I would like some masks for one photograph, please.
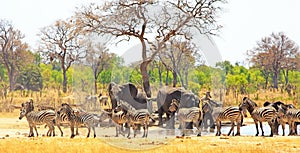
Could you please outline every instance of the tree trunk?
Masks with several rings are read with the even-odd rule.
[[[173,87],[176,87],[177,83],[177,74],[174,70],[172,71],[173,77]]]
[[[166,74],[165,85],[168,86],[169,85],[168,80],[169,82],[169,70],[166,70]]]
[[[10,87],[10,91],[14,91],[15,80],[14,77],[12,70],[9,70],[8,77],[9,77],[9,81],[10,85],[9,83]]]
[[[289,82],[288,75],[289,70],[287,68],[286,72],[284,69],[283,72],[285,80],[285,84],[286,86]]]
[[[67,91],[67,75],[66,74],[67,70],[63,68],[63,93],[66,93]]]
[[[147,97],[151,97],[151,90],[150,86],[149,75],[147,71],[147,67],[150,62],[151,61],[143,61],[140,66],[141,74],[142,74],[143,86],[145,92]]]
[[[278,73],[276,70],[274,73],[273,80],[273,84],[275,89],[278,89]]]
[[[158,70],[159,78],[159,84],[161,88],[162,86],[162,71],[160,66],[158,66]]]
[[[97,79],[94,79],[94,93],[96,96],[97,92]]]

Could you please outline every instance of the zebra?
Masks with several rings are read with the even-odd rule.
[[[222,103],[214,101],[210,99],[206,99],[205,101],[202,101],[203,106],[202,104],[203,120],[203,126],[204,130],[207,130],[208,126],[209,126],[210,126],[210,131],[212,131],[213,132],[215,128],[215,119],[216,117],[212,115],[215,114],[215,110],[216,111],[220,108],[222,107]],[[208,124],[208,120],[209,121],[209,125]]]
[[[150,119],[154,120],[151,116],[148,110],[149,109],[136,109],[129,104],[123,101],[120,101],[120,102],[115,109],[117,112],[122,111],[126,114],[127,122],[128,126],[133,128],[134,132],[134,137],[136,137],[138,126],[139,125],[143,126],[144,132],[142,137],[144,138],[148,136],[148,132],[149,124]],[[129,128],[127,138],[130,138],[130,130]]]
[[[74,138],[75,136],[74,132],[75,120],[75,115],[73,110],[70,105],[66,103],[62,103],[60,108],[59,109],[56,113],[57,113],[56,118],[56,124],[60,130],[63,136],[63,133],[59,126],[60,126],[61,121],[62,122],[67,122],[70,126],[71,133],[71,137],[69,138]]]
[[[37,136],[39,135],[37,129],[36,125],[40,125],[45,124],[49,127],[49,129],[47,133],[47,136],[51,136],[51,135],[53,131],[53,136],[55,136],[54,125],[55,113],[56,112],[52,110],[48,110],[34,111],[33,100],[31,99],[27,102],[25,102],[21,104],[20,116],[19,117],[20,120],[25,116],[29,125],[30,131],[28,136],[30,137],[34,137],[33,129],[34,127]]]
[[[295,107],[288,107],[288,110],[286,111],[286,115],[289,126],[290,127],[290,131],[289,136],[292,135],[296,135],[297,131],[297,122],[300,122],[300,109],[296,109]]]
[[[274,132],[274,123],[278,116],[278,114],[275,108],[270,106],[264,107],[258,107],[257,104],[247,97],[244,97],[242,102],[240,105],[240,110],[245,109],[247,109],[254,121],[256,128],[256,130],[257,132],[255,136],[258,136],[259,132],[258,126],[258,122],[260,123],[260,127],[262,132],[262,136],[264,136],[264,130],[263,132],[262,122],[268,122],[269,125],[271,129],[271,132],[270,137],[272,137]]]
[[[169,107],[169,111],[173,112],[178,111],[177,113],[177,117],[180,123],[182,130],[182,136],[185,136],[186,128],[186,122],[193,122],[194,125],[197,129],[197,136],[201,136],[201,129],[200,124],[201,126],[203,114],[201,109],[198,107],[194,107],[184,108],[179,106],[180,103],[179,102],[177,99],[172,99],[171,103]]]
[[[231,131],[233,136],[234,136],[234,132],[233,132],[235,124],[236,122],[237,126],[237,134],[236,132],[235,136],[240,136],[240,128],[242,124],[243,120],[243,115],[239,107],[233,106],[227,106],[229,107],[225,107],[221,108],[214,113],[218,113],[218,116],[216,118],[216,123],[217,129],[216,136],[220,136],[221,134],[221,122],[224,121],[231,121],[231,128],[228,133],[227,135],[229,136],[231,133]]]
[[[120,136],[118,135],[120,134],[124,136],[125,136],[122,129],[123,125],[124,124],[128,122],[128,119],[126,113],[127,115],[127,110],[120,110],[120,109],[116,107],[115,109],[111,110],[111,112],[108,112],[103,110],[103,115],[105,115],[105,114],[115,123],[116,127],[116,137]]]
[[[78,110],[74,111],[69,104],[65,103],[63,103],[62,106],[58,112],[57,112],[61,120],[59,118],[58,121],[65,121],[70,123],[71,125],[71,137],[72,139],[75,135],[74,134],[74,126],[76,126],[76,135],[79,135],[78,131],[78,127],[81,125],[85,125],[88,129],[88,132],[87,137],[91,136],[90,135],[90,130],[92,129],[94,133],[94,139],[96,136],[95,127],[97,122],[99,122],[99,120],[94,114],[86,112],[82,110]]]

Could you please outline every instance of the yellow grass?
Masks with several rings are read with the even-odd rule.
[[[125,140],[128,145],[134,145],[136,142],[139,146],[136,150],[120,148],[112,145],[109,142],[115,143],[120,142],[120,138],[110,138],[110,140],[98,138],[95,139],[91,138],[77,138],[73,139],[65,138],[50,138],[46,137],[34,138],[7,138],[0,141],[0,153],[12,152],[33,153],[38,153],[42,152],[46,153],[51,152],[70,152],[74,153],[78,152],[82,153],[97,152],[110,152],[108,153],[119,152],[123,153],[130,152],[141,152],[156,153],[161,152],[165,153],[182,152],[211,152],[215,153],[222,152],[253,152],[257,153],[274,152],[300,152],[300,144],[299,137],[280,137],[280,136],[271,138],[263,137],[225,137],[205,136],[200,137],[194,137],[191,139],[177,139],[161,144],[155,144],[155,141],[139,138],[135,139],[129,139]],[[155,145],[148,149],[143,149],[143,147],[148,148],[148,144]]]

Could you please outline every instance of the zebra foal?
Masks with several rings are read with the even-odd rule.
[[[31,99],[27,102],[25,102],[21,104],[20,116],[19,117],[20,120],[25,116],[29,125],[30,130],[29,135],[29,137],[34,137],[34,133],[33,130],[34,128],[37,136],[39,135],[37,129],[36,125],[41,125],[46,124],[49,128],[48,133],[47,131],[47,136],[51,136],[51,135],[53,131],[53,136],[55,136],[54,123],[55,115],[55,111],[51,110],[48,110],[34,111],[33,100]]]
[[[194,125],[197,129],[197,136],[201,136],[201,127],[200,127],[202,120],[203,114],[200,108],[196,107],[185,108],[179,107],[180,102],[176,99],[172,99],[171,103],[169,107],[169,111],[174,112],[177,110],[178,110],[177,115],[177,117],[180,123],[182,130],[182,136],[185,136],[186,128],[186,122],[193,122]]]
[[[262,124],[262,122],[268,122],[269,125],[271,129],[271,133],[270,136],[272,137],[274,133],[274,124],[278,116],[278,114],[275,108],[270,106],[264,107],[258,107],[257,104],[247,97],[244,97],[242,102],[240,105],[240,110],[247,109],[254,121],[256,128],[257,133],[256,134],[255,136],[258,136],[259,132],[258,126],[258,122],[260,123],[260,127],[262,132],[262,136],[264,136],[264,132]]]

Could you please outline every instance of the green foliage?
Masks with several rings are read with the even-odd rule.
[[[191,90],[194,94],[198,95],[198,94],[201,89],[201,85],[197,83],[190,81],[189,82],[189,87],[188,85],[189,90]]]
[[[28,66],[23,68],[20,72],[16,82],[21,85],[25,87],[25,88],[30,90],[37,91],[41,90],[43,87],[42,77],[40,71],[40,70],[37,65],[35,65],[31,64],[33,65],[28,65]]]

